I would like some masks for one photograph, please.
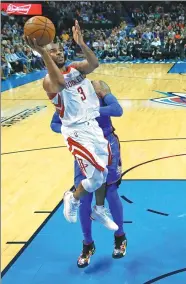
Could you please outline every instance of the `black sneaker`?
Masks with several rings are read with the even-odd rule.
[[[95,253],[95,245],[93,241],[91,244],[87,245],[86,246],[83,242],[83,249],[81,254],[78,259],[77,264],[78,267],[80,268],[84,268],[88,266],[89,265],[91,256]]]
[[[121,258],[125,256],[126,252],[127,244],[127,240],[125,234],[121,236],[115,236],[115,245],[114,250],[112,256],[112,257],[116,259],[117,258]]]

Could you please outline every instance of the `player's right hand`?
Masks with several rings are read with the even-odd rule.
[[[72,28],[73,36],[75,42],[80,46],[84,44],[83,35],[82,37],[81,30],[79,24],[77,20],[75,20],[75,24]]]
[[[34,50],[36,51],[42,56],[46,50],[45,47],[39,46],[37,43],[36,39],[34,37],[33,41],[30,37],[26,36],[28,37],[25,37],[25,40],[27,44],[28,45]]]

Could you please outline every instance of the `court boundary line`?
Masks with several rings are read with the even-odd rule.
[[[7,241],[6,244],[26,244],[28,242],[26,241]]]
[[[39,211],[34,211],[35,214],[49,214],[53,212],[50,210],[51,211],[47,210],[41,210]]]
[[[169,73],[177,63],[177,62],[173,64],[171,68],[167,71],[167,74],[169,74]],[[170,74],[175,74],[173,73],[172,73]],[[178,73],[177,72],[177,74],[178,74]]]
[[[136,168],[152,162],[158,161],[164,159],[172,158],[182,156],[186,156],[186,153],[181,153],[183,154],[178,154],[166,156],[153,159],[147,161],[136,165],[128,169],[122,173],[121,178],[125,175],[130,171]]]
[[[16,261],[22,254],[29,245],[35,238],[38,234],[48,222],[51,218],[56,212],[63,203],[63,198],[54,208],[51,212],[41,224],[31,236],[27,242],[25,244],[16,254],[3,270],[2,270],[1,275],[2,279],[5,274],[6,274]],[[72,191],[74,187],[73,185],[69,190]]]
[[[180,137],[176,138],[154,138],[142,139],[130,140],[126,140],[120,141],[120,143],[124,143],[139,142],[143,142],[160,141],[164,141],[171,140],[169,141],[174,140],[172,141],[181,140],[186,140],[186,136],[185,138],[183,137],[178,138]],[[60,145],[62,146],[54,146],[39,148],[31,149],[19,150],[10,152],[6,152],[0,154],[2,155],[5,155],[21,153],[35,151],[43,150],[47,150],[61,148],[67,148],[67,146],[66,146]]]
[[[34,151],[45,150],[51,149],[62,148],[67,148],[67,146],[53,146],[51,147],[38,148],[32,149],[20,150],[11,152],[7,152],[1,153],[1,155],[5,155],[14,154],[28,152]]]
[[[121,198],[130,204],[132,204],[134,202],[130,200],[125,196],[123,195],[119,197],[121,197]]]
[[[157,214],[164,216],[168,216],[171,214],[165,213],[151,209],[146,209],[146,211]]]
[[[147,281],[147,282],[142,283],[144,284],[151,284],[157,281],[162,279],[173,275],[176,274],[184,272],[186,272],[186,266],[185,268],[177,270],[164,274],[162,274],[162,275]]]
[[[5,277],[4,276],[14,264],[17,260],[31,243],[48,222],[60,207],[63,203],[63,198],[54,208],[51,212],[41,224],[31,236],[27,242],[24,245],[16,254],[12,259],[2,271],[1,274],[1,278]],[[131,179],[129,180],[121,180],[122,182],[125,181],[133,181],[131,182],[140,181],[149,181],[148,179],[140,180],[142,179]],[[169,179],[165,180],[160,179],[159,181],[171,181],[173,181]],[[73,191],[74,189],[74,184],[70,189],[70,191]],[[145,282],[147,283],[142,283],[145,284],[150,284],[154,282]],[[158,181],[157,179],[152,179],[151,181]],[[172,180],[179,181],[183,181],[181,180],[174,179]],[[134,222],[132,221],[127,221],[130,222]]]
[[[61,200],[52,211],[50,215],[48,216],[47,217],[34,233],[32,235],[29,239],[25,244],[17,253],[8,264],[2,271],[1,273],[1,277],[3,278],[5,274],[6,274],[16,261],[22,254],[29,245],[35,238],[42,229],[48,222],[58,209],[62,204],[63,202],[63,200]]]

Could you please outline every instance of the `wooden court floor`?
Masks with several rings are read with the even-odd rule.
[[[62,198],[63,193],[73,185],[73,158],[66,148],[62,136],[54,133],[50,130],[50,123],[54,110],[53,106],[48,100],[42,88],[42,79],[4,92],[1,96],[1,114],[5,122],[2,127],[2,155],[1,159],[2,169],[2,250],[2,269],[4,269],[7,265],[46,218]],[[178,74],[167,74],[172,64],[124,64],[103,64],[92,74],[88,76],[90,79],[103,80],[107,82],[118,99],[124,110],[124,116],[112,120],[120,139],[123,164],[124,179],[186,179],[186,130],[185,107],[172,106],[150,101],[154,98],[166,97],[154,91],[167,92],[186,92],[186,77]],[[37,211],[48,211],[43,214],[36,214]]]

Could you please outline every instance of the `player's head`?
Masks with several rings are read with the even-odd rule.
[[[46,48],[51,57],[58,67],[61,68],[64,66],[65,62],[65,58],[64,54],[63,47],[57,43],[51,43],[47,45]]]

